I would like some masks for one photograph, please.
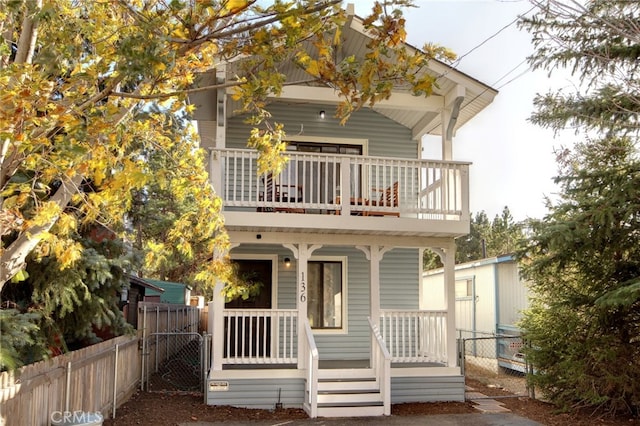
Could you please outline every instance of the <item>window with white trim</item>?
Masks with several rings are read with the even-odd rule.
[[[473,279],[462,279],[455,282],[455,299],[469,298],[473,296]]]
[[[342,330],[346,327],[344,323],[345,301],[344,268],[344,262],[340,260],[310,260],[308,263],[308,292],[307,307],[308,317],[311,327],[315,330]]]

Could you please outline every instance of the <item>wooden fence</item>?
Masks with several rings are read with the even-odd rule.
[[[66,411],[82,411],[88,413],[100,412],[105,418],[113,416],[117,407],[126,401],[134,391],[140,379],[140,355],[138,345],[139,339],[135,336],[121,336],[104,342],[47,360],[28,365],[14,371],[0,373],[0,424],[20,426],[24,425],[43,426],[50,425],[52,416],[60,418],[60,413]]]
[[[200,309],[194,306],[147,302],[140,302],[138,305],[138,318],[137,329],[147,335],[158,332],[199,332]]]

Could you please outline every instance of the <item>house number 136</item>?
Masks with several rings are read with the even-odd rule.
[[[300,302],[304,303],[305,301],[306,303],[306,286],[304,272],[301,272],[300,291]]]

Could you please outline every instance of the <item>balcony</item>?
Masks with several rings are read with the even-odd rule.
[[[212,149],[210,156],[211,178],[213,186],[223,201],[227,227],[239,226],[245,228],[251,223],[262,222],[259,217],[268,218],[271,227],[328,228],[337,230],[343,227],[354,231],[372,229],[404,232],[420,231],[432,235],[438,228],[440,235],[462,235],[469,230],[469,163],[462,162],[291,152],[286,154],[289,160],[284,170],[277,176],[271,174],[257,175],[257,154],[256,150],[240,149]],[[324,216],[321,222],[318,215]]]

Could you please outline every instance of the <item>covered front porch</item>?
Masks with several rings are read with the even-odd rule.
[[[214,405],[230,405],[272,409],[280,405],[305,408],[310,417],[368,415],[389,415],[391,403],[464,399],[464,387],[457,361],[453,309],[436,311],[396,308],[387,295],[394,286],[387,281],[388,272],[381,274],[381,259],[394,247],[358,244],[349,248],[348,261],[352,273],[361,275],[360,266],[368,264],[369,270],[363,285],[368,287],[368,300],[364,300],[352,278],[349,298],[344,303],[352,307],[349,316],[350,329],[335,333],[312,327],[309,318],[316,321],[308,311],[309,283],[309,265],[320,251],[335,253],[338,249],[316,239],[315,243],[281,243],[280,248],[290,251],[295,259],[295,282],[289,289],[284,283],[285,272],[280,273],[279,294],[293,292],[295,307],[285,308],[276,305],[267,309],[230,309],[218,298],[209,305],[210,319],[209,329],[213,331],[212,362],[208,383],[208,403]],[[446,264],[452,269],[447,251],[452,254],[453,241],[441,240],[439,245]],[[273,236],[265,232],[260,238],[267,244]],[[399,277],[396,285],[400,293],[404,285]],[[283,265],[283,257],[281,253],[275,261]],[[344,239],[357,242],[358,237],[351,236]],[[411,284],[417,290],[418,281]],[[402,258],[405,252],[394,255]],[[395,264],[393,257],[387,264]],[[403,301],[408,305],[417,301]]]

